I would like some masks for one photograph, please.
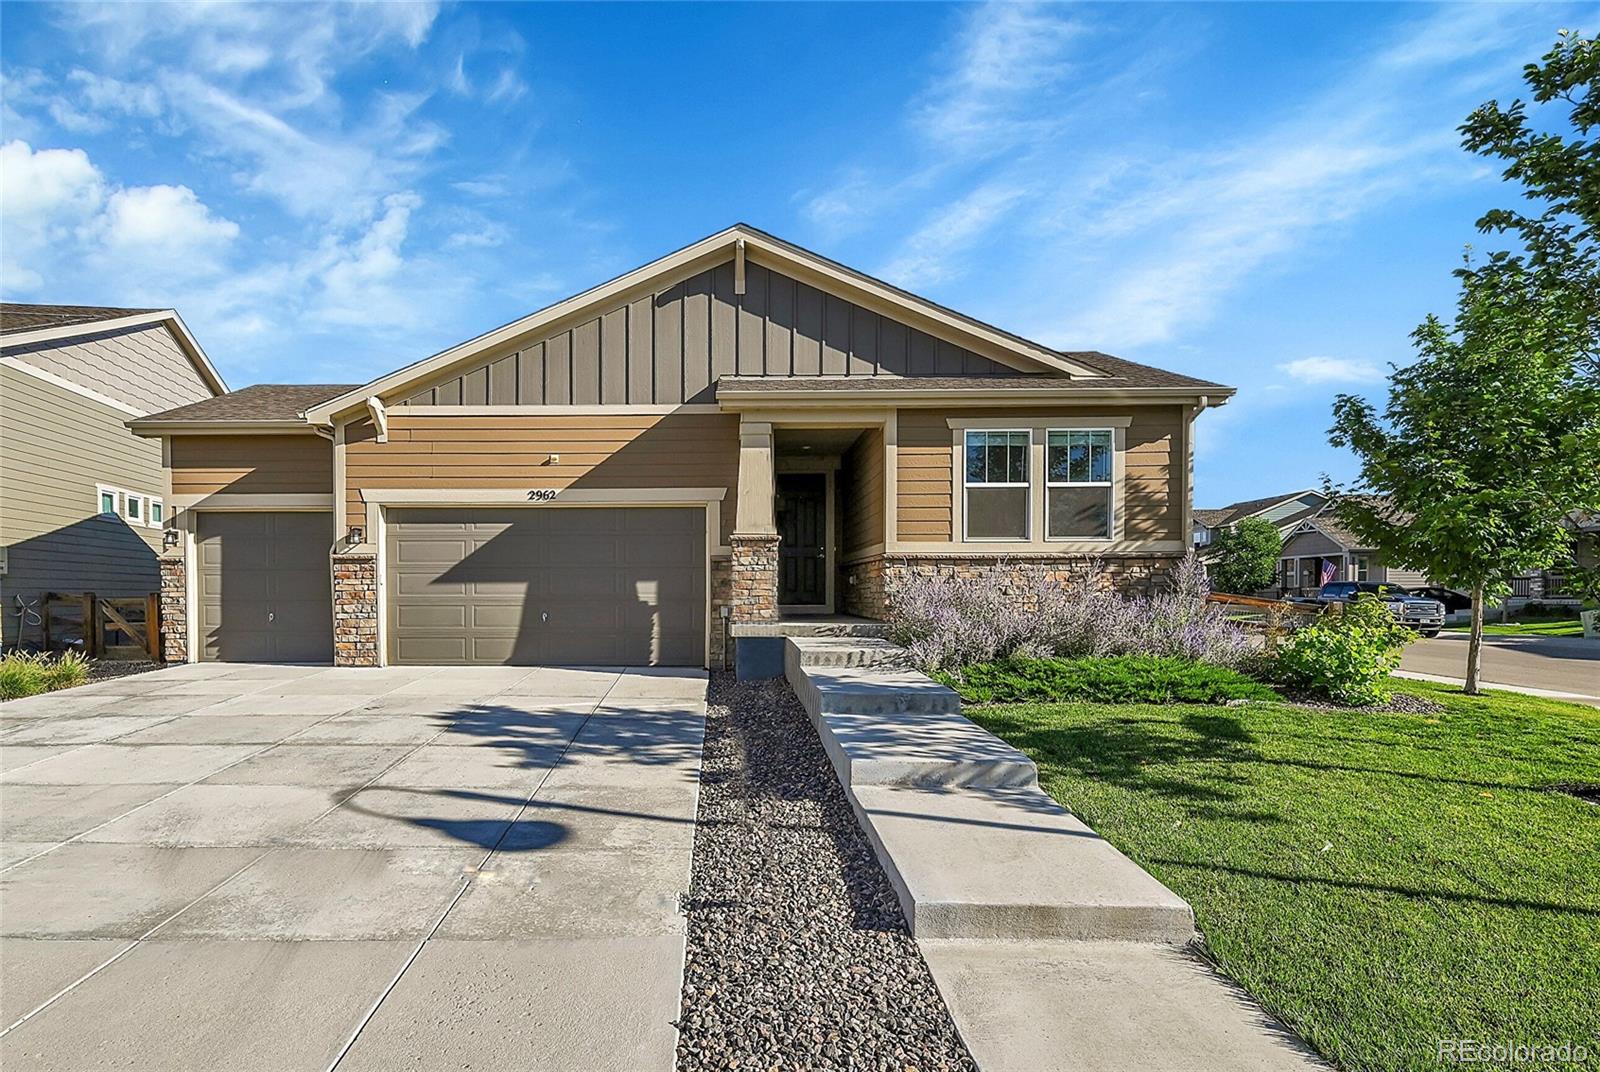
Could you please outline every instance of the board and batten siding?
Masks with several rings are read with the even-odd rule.
[[[47,591],[123,596],[145,595],[157,590],[160,531],[99,514],[97,483],[164,499],[160,443],[137,438],[124,426],[130,415],[67,389],[0,365],[0,544],[7,549],[8,571],[0,580],[5,642],[12,642],[18,623],[13,596],[35,599]],[[37,628],[28,637],[37,641]]]
[[[331,494],[333,489],[332,444],[317,434],[299,435],[180,435],[171,437],[172,490],[174,495],[246,494]]]
[[[388,420],[388,442],[378,442],[371,424],[365,420],[346,426],[345,470],[347,505],[351,519],[365,516],[364,488],[451,491],[470,489],[619,489],[726,488],[721,514],[723,540],[733,531],[739,460],[738,417],[730,414],[706,413],[583,415],[431,415],[421,407],[391,410]]]
[[[900,410],[898,416],[897,476],[897,538],[903,542],[945,543],[960,539],[953,534],[953,495],[961,493],[953,478],[951,418],[980,418],[994,421],[994,427],[1006,427],[1007,421],[1059,415],[1077,420],[1093,416],[1082,409],[1031,409],[1023,410],[983,409]],[[1149,406],[1132,409],[1122,461],[1123,491],[1122,539],[1133,541],[1183,541],[1183,465],[1173,463],[1181,455],[1184,415],[1178,406]]]
[[[402,401],[399,405],[674,404],[712,401],[714,383],[720,376],[809,376],[1022,375],[1015,370],[760,265],[747,265],[745,294],[735,294],[733,264],[727,262],[652,293],[624,302],[547,336],[506,347],[465,372],[457,372]]]
[[[165,324],[153,324],[4,348],[6,354],[150,414],[212,397],[213,392]]]

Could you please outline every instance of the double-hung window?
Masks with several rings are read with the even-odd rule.
[[[1047,539],[1110,539],[1113,531],[1113,510],[1114,432],[1109,429],[1049,430],[1046,448],[1046,505]]]
[[[1029,461],[1031,434],[1028,430],[969,430],[965,435],[964,511],[966,539],[1027,541],[1030,536],[1030,502]]]

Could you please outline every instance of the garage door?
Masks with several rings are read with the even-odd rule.
[[[705,657],[705,511],[679,508],[514,508],[474,510],[411,509],[390,511],[387,520],[387,592],[390,660],[395,663],[598,665],[703,665]]]
[[[331,512],[231,513],[203,512],[198,515],[197,542],[200,658],[209,661],[330,662],[333,652],[329,552],[334,537]]]

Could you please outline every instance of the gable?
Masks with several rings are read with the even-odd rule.
[[[6,346],[5,355],[75,384],[121,402],[142,413],[156,412],[212,397],[215,393],[165,323],[146,324]]]
[[[403,400],[399,405],[656,405],[712,401],[715,381],[723,375],[779,377],[836,376],[1019,376],[1021,372],[763,265],[747,263],[744,294],[737,294],[732,259],[646,295],[599,308],[585,319],[451,374]]]

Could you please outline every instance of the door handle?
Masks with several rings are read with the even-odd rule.
[[[269,611],[268,618],[268,623],[273,623],[275,620],[275,613]]]

